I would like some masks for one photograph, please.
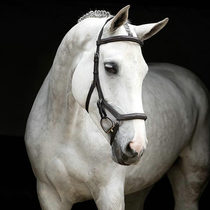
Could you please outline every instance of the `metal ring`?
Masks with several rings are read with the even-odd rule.
[[[113,132],[113,127],[114,129],[115,124],[110,118],[106,117],[102,118],[101,118],[100,122],[101,126],[105,133],[106,132],[108,134],[111,132]],[[103,124],[106,123],[110,125],[106,126]],[[107,129],[105,128],[108,127]]]

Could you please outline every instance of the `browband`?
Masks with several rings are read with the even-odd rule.
[[[133,37],[126,36],[122,35],[118,36],[114,36],[98,40],[97,40],[96,44],[99,45],[100,45],[112,42],[125,41],[129,41],[138,43],[140,46],[143,46],[143,42],[137,38]]]

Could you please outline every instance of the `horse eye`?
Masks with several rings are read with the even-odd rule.
[[[104,67],[106,71],[113,74],[117,74],[118,70],[118,67],[116,63],[110,62],[106,62],[108,63],[104,63]]]

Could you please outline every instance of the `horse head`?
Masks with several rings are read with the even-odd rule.
[[[167,18],[159,22],[141,25],[137,26],[133,25],[128,22],[128,17],[129,5],[122,9],[113,17],[107,13],[101,18],[96,17],[100,12],[99,10],[84,18],[77,24],[78,30],[83,31],[82,38],[77,38],[83,40],[81,47],[83,51],[78,58],[79,62],[75,69],[72,81],[72,92],[75,99],[84,109],[88,110],[89,115],[109,143],[111,138],[112,155],[114,161],[123,165],[129,165],[138,161],[146,148],[147,142],[145,122],[139,113],[144,113],[142,101],[142,87],[143,81],[148,71],[148,67],[143,57],[141,49],[141,43],[155,34],[163,28],[169,20]],[[118,119],[118,114],[126,118],[123,120]],[[134,116],[129,118],[128,116]]]

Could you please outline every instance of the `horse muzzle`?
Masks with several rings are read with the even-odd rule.
[[[117,142],[118,141],[114,141],[112,145],[112,156],[114,161],[119,164],[124,165],[129,165],[138,163],[138,162],[141,158],[144,152],[144,149],[142,149],[139,153],[133,150],[130,146],[130,141],[124,148],[122,145],[118,145]]]

